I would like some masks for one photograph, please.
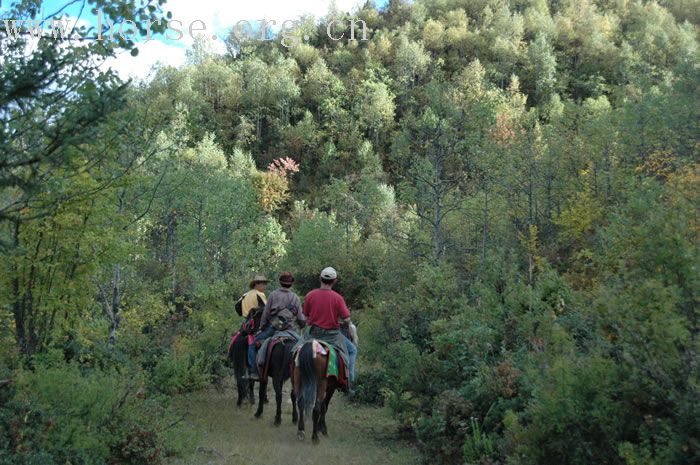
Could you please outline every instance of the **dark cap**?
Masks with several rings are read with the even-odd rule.
[[[279,282],[282,284],[290,285],[294,283],[294,278],[291,272],[284,272],[280,274],[279,278]]]

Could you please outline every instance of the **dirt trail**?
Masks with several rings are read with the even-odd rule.
[[[241,408],[236,408],[234,387],[228,385],[222,393],[213,389],[203,392],[187,395],[177,399],[176,404],[184,411],[188,412],[187,420],[199,434],[197,452],[191,457],[174,461],[170,465],[321,465],[410,465],[419,463],[418,453],[408,445],[390,438],[394,425],[385,410],[348,403],[342,394],[338,394],[332,399],[327,418],[329,437],[321,437],[321,443],[315,446],[310,442],[311,430],[310,417],[306,424],[307,438],[303,443],[296,440],[296,426],[291,423],[291,405],[287,391],[283,401],[283,424],[279,427],[273,426],[274,410],[274,393],[270,383],[268,396],[273,400],[266,405],[263,417],[258,420],[253,417],[254,408],[248,404]]]

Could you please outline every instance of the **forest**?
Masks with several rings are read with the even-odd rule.
[[[125,81],[102,63],[122,49],[138,54],[138,40],[120,37],[111,42],[14,39],[0,28],[0,465],[157,464],[191,453],[195,439],[171,399],[232,381],[226,354],[230,337],[242,321],[232,308],[253,275],[293,271],[300,297],[317,286],[320,269],[333,265],[360,336],[356,402],[388,411],[396,423],[395,435],[413,443],[424,464],[535,465],[673,465],[700,463],[700,183],[700,2],[694,0],[392,0],[376,4],[369,0],[352,12],[331,6],[324,17],[301,17],[296,47],[286,47],[279,41],[240,41],[231,29],[223,55],[202,35],[192,44],[183,67],[155,66],[149,79]],[[84,0],[85,9],[100,7],[105,19],[168,17],[165,0]],[[39,0],[17,0],[5,6],[0,18],[47,19],[51,13]],[[333,40],[325,33],[333,19],[365,21],[368,40]]]

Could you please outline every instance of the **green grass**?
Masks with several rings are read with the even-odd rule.
[[[248,404],[240,408],[235,407],[235,388],[229,385],[222,393],[213,389],[180,397],[175,401],[177,406],[187,413],[186,420],[199,434],[197,451],[190,457],[170,461],[170,465],[251,465],[268,464],[303,465],[324,464],[363,465],[410,465],[419,463],[419,453],[408,444],[392,438],[396,427],[385,410],[348,403],[342,394],[336,394],[331,402],[327,418],[329,436],[321,438],[320,445],[313,445],[310,439],[312,427],[309,417],[306,423],[307,439],[303,442],[296,440],[296,426],[291,423],[291,404],[288,399],[289,383],[285,385],[282,425],[278,427],[273,426],[274,410],[274,392],[270,384],[268,388],[271,402],[265,406],[264,417],[258,420],[253,417],[254,408]]]

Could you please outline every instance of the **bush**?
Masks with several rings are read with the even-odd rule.
[[[365,398],[376,399],[381,392],[403,428],[410,428],[431,463],[459,463],[528,465],[604,463],[618,465],[648,465],[700,463],[700,401],[697,360],[698,282],[696,232],[690,223],[691,201],[671,190],[650,186],[612,214],[610,224],[598,230],[600,246],[587,252],[584,272],[596,277],[583,279],[570,269],[568,276],[555,271],[537,253],[537,244],[529,244],[529,268],[521,269],[512,257],[493,261],[471,281],[455,283],[457,272],[445,264],[418,266],[414,284],[363,314],[366,354],[379,368],[363,385]],[[591,286],[574,290],[573,284]]]
[[[178,355],[171,353],[159,359],[152,372],[149,384],[152,390],[166,394],[172,394],[189,392],[204,388],[210,384],[212,379],[211,371],[207,358],[204,354],[200,353],[195,354],[189,353]]]
[[[147,396],[144,387],[143,376],[138,373],[123,373],[82,368],[75,363],[63,363],[60,353],[44,359],[31,370],[18,370],[13,373],[14,387],[7,392],[8,399],[0,408],[0,463],[9,465],[71,463],[90,465],[117,464],[160,464],[166,456],[181,453],[191,445],[189,434],[179,426],[178,418],[162,399]],[[171,436],[173,427],[177,429],[178,441],[173,441]]]
[[[383,406],[385,398],[385,388],[390,382],[389,378],[386,372],[382,368],[369,371],[364,371],[358,374],[355,385],[356,396],[355,400],[362,402],[379,406]]]

